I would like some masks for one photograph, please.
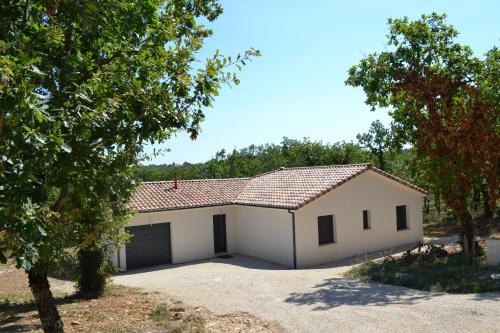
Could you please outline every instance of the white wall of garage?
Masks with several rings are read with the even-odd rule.
[[[423,240],[423,197],[421,193],[375,172],[369,170],[296,211],[296,239],[297,267],[306,267],[334,261],[354,256],[408,244],[416,243]],[[318,236],[318,216],[333,215],[334,225],[335,243],[319,245]],[[397,231],[396,224],[396,205],[407,205],[407,221],[409,229]],[[371,229],[363,230],[362,210],[369,210]]]
[[[236,206],[237,226],[237,248],[239,253],[263,259],[290,267],[293,267],[293,248],[292,225],[292,217],[287,210],[246,206]]]

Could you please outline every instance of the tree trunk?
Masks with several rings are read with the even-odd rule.
[[[463,241],[462,245],[463,249],[464,260],[467,265],[471,265],[473,262],[475,246],[475,229],[474,225],[472,221],[472,217],[469,212],[466,212],[460,216],[460,220],[462,225],[462,241]]]
[[[47,273],[39,273],[33,269],[28,272],[29,284],[35,300],[44,332],[49,333],[59,333],[64,332],[63,323],[57,310],[47,277]]]
[[[439,217],[441,214],[441,203],[440,192],[436,191],[434,193],[434,199],[435,207],[437,211]]]
[[[480,199],[481,193],[479,189],[474,189],[473,192],[472,201],[473,205],[473,209],[474,213],[476,213],[480,204]]]
[[[493,212],[490,205],[490,199],[489,195],[488,190],[484,189],[482,190],[483,200],[483,217],[486,218],[492,218],[493,216]]]
[[[381,170],[386,171],[386,167],[385,162],[384,153],[382,149],[378,149],[377,153],[377,157],[379,164]]]

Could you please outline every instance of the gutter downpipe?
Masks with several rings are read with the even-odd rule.
[[[295,211],[293,211],[290,209],[288,209],[288,214],[289,212],[292,216],[292,228],[293,246],[293,268],[296,269],[297,269],[297,265],[296,246],[296,237],[295,218]]]

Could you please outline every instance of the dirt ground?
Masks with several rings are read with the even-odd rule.
[[[58,308],[64,323],[66,332],[282,332],[281,328],[276,324],[263,321],[245,312],[239,312],[223,315],[216,315],[202,307],[186,306],[181,302],[165,295],[149,291],[116,285],[111,285],[107,290],[104,297],[97,299],[83,299],[75,296],[73,282],[55,279],[50,279],[51,287],[57,300]],[[24,332],[29,331],[42,332],[37,311],[30,292],[26,273],[10,267],[0,267],[0,332]]]
[[[424,224],[424,235],[427,237],[443,237],[453,235],[460,234],[461,228],[458,223],[453,221],[437,223],[432,223]],[[495,218],[497,219],[479,220],[475,222],[476,226],[476,232],[477,236],[482,237],[487,237],[496,234],[500,235],[500,218]]]

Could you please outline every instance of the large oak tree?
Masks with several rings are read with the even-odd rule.
[[[468,198],[475,186],[485,183],[492,207],[499,194],[500,130],[500,51],[495,46],[482,58],[475,57],[470,47],[457,42],[457,29],[445,23],[445,16],[432,13],[414,21],[407,19],[390,19],[387,51],[370,54],[349,70],[348,85],[363,87],[367,97],[366,103],[374,109],[378,107],[389,108],[399,137],[414,146],[426,167],[426,175],[442,195],[445,202],[453,211],[463,226],[463,243],[466,261],[471,263],[474,249],[474,226],[468,206]]]
[[[82,208],[91,201],[81,196],[112,198],[112,193],[118,193],[125,199],[133,188],[129,169],[140,159],[144,143],[167,140],[175,131],[186,130],[194,139],[198,134],[205,108],[210,106],[223,83],[237,84],[238,80],[231,67],[241,65],[258,51],[250,50],[234,59],[217,54],[200,62],[198,53],[212,32],[201,24],[215,20],[223,11],[217,0],[149,0],[141,1],[119,0],[26,0],[20,1],[8,0],[0,2],[0,259],[15,258],[18,267],[27,271],[31,287],[45,332],[63,332],[63,326],[50,291],[47,275],[65,256],[66,248],[89,239],[80,233],[91,230],[81,224]]]

